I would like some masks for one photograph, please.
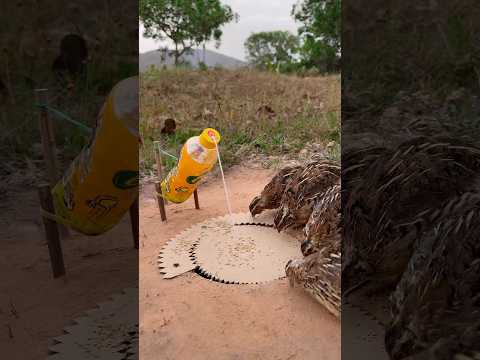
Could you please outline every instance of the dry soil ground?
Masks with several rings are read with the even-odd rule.
[[[1,359],[17,360],[34,360],[45,359],[51,338],[62,335],[62,330],[71,321],[123,289],[137,285],[138,251],[134,249],[128,215],[109,233],[96,237],[87,237],[76,234],[62,242],[63,246],[67,276],[59,279],[52,278],[47,248],[38,209],[38,198],[35,190],[19,190],[10,192],[9,200],[2,199],[0,223],[0,271],[3,275],[0,284],[0,339]]]
[[[191,224],[224,214],[226,210],[220,179],[214,178],[200,188],[201,210],[195,210],[192,202],[168,207],[169,222],[161,223],[151,187],[146,187],[141,200],[140,259],[140,282],[141,358],[158,360],[251,359],[340,359],[340,323],[301,290],[290,288],[287,280],[279,280],[263,285],[226,285],[210,281],[191,273],[169,280],[162,279],[156,265],[157,253],[166,241]],[[0,247],[0,271],[7,275],[0,285],[0,347],[4,358],[14,360],[45,359],[50,339],[62,334],[62,329],[74,319],[115,293],[137,283],[137,252],[133,249],[128,215],[113,231],[98,237],[86,237],[76,234],[62,242],[68,275],[61,279],[52,280],[47,248],[39,215],[36,191],[30,189],[10,193],[10,200],[2,203]],[[245,211],[251,198],[261,190],[272,174],[270,170],[237,167],[226,173],[234,211]]]
[[[278,280],[262,285],[228,285],[208,280],[190,272],[169,280],[163,279],[157,267],[157,254],[164,244],[182,230],[194,224],[226,213],[226,206],[220,178],[213,178],[199,188],[201,210],[195,210],[192,199],[181,205],[169,205],[167,209],[168,222],[162,223],[151,185],[145,187],[142,193],[140,209],[140,354],[142,360],[233,360],[274,359],[283,360],[292,359],[305,360],[340,359],[340,322],[331,315],[299,288],[290,288],[287,279]],[[270,170],[235,167],[226,173],[234,213],[248,211],[249,201],[258,194],[274,173]]]

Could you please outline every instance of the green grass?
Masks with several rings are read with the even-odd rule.
[[[274,155],[295,154],[302,150],[306,144],[319,141],[326,144],[333,142],[340,148],[340,130],[338,125],[339,121],[336,113],[329,113],[319,118],[300,118],[294,122],[285,123],[281,121],[273,126],[265,126],[259,131],[253,131],[243,130],[236,132],[234,128],[226,126],[217,126],[216,128],[222,135],[220,146],[222,157],[227,167],[239,163],[245,155],[256,153],[266,155]],[[153,146],[154,139],[160,139],[162,149],[178,157],[181,147],[190,137],[198,135],[202,130],[198,128],[182,128],[173,135],[165,136],[144,136],[144,146],[142,150],[143,165],[150,170],[155,162]],[[162,156],[167,171],[177,164],[175,160],[167,156]],[[335,159],[339,159],[339,151],[337,150],[328,154]]]

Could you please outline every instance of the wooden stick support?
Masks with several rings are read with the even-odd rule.
[[[57,278],[65,275],[65,269],[62,249],[61,246],[58,225],[54,220],[42,216],[44,225],[46,238],[48,246],[52,270],[54,278]],[[43,210],[51,213],[55,213],[51,191],[49,184],[43,184],[38,187],[38,192],[41,206]]]
[[[164,177],[163,170],[163,163],[161,155],[159,149],[160,141],[155,141],[154,144],[154,150],[156,163],[157,175],[157,180],[161,183]],[[163,199],[163,201],[166,205],[167,201],[168,200]]]
[[[39,126],[42,143],[43,155],[46,166],[49,183],[51,188],[55,186],[59,178],[58,167],[58,160],[56,154],[56,150],[55,133],[52,119],[49,116],[47,110],[42,108],[40,111],[39,122]],[[39,104],[48,104],[48,89],[36,89],[35,94],[36,102]],[[62,237],[68,237],[70,234],[68,228],[60,224],[59,227]]]
[[[130,208],[130,217],[132,233],[134,244],[135,249],[139,249],[139,201],[138,196]]]
[[[167,220],[165,206],[164,198],[161,195],[160,197],[161,191],[160,181],[159,183],[158,180],[155,184],[156,194],[162,222]]]
[[[165,208],[166,200],[158,194],[162,194],[162,190],[160,185],[163,178],[163,165],[161,155],[158,149],[160,142],[155,140],[154,145],[154,150],[156,163],[157,173],[157,182],[155,183],[155,187],[158,204],[161,217],[162,221],[166,221],[167,220],[166,216],[166,212]]]
[[[193,194],[194,195],[195,207],[197,210],[200,209],[198,194],[198,193],[196,188]]]
[[[46,109],[40,109],[39,126],[42,143],[43,153],[44,160],[46,164],[47,172],[50,185],[53,188],[58,180],[58,175],[56,153],[56,148],[53,125]],[[48,89],[37,89],[35,92],[37,104],[47,104],[48,100]]]

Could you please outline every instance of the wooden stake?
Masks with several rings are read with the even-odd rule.
[[[162,221],[166,221],[167,220],[166,216],[166,212],[165,205],[167,202],[162,196],[158,195],[163,193],[160,185],[163,179],[163,167],[161,155],[158,149],[160,142],[155,140],[154,145],[154,150],[156,162],[157,174],[157,181],[155,184],[156,194],[160,213]]]
[[[158,150],[158,147],[160,143],[159,141],[154,141],[154,149],[156,164],[157,169],[157,173],[158,181],[162,181],[163,179],[163,168],[161,156]]]
[[[62,249],[61,246],[59,232],[57,223],[53,220],[42,216],[44,225],[46,238],[48,246],[52,270],[54,278],[57,278],[65,275],[65,269]],[[51,193],[51,187],[47,184],[43,184],[38,187],[38,192],[41,206],[43,210],[53,214],[55,210],[54,209],[53,201]]]
[[[132,233],[134,244],[135,249],[139,249],[139,199],[138,196],[130,208],[130,217]]]
[[[42,143],[44,161],[45,161],[50,185],[53,189],[58,180],[58,175],[56,153],[56,148],[53,125],[46,109],[42,108],[40,111],[39,121],[39,125]],[[49,89],[35,89],[36,100],[38,104],[47,104],[48,100],[47,93]]]
[[[162,222],[167,220],[165,206],[164,199],[161,195],[160,197],[161,191],[161,189],[160,182],[156,181],[155,184],[156,194]]]
[[[154,150],[156,163],[157,173],[157,180],[161,183],[164,177],[163,170],[163,164],[161,155],[158,148],[160,144],[160,141],[155,141],[154,144]],[[163,200],[166,205],[167,202],[164,198]]]
[[[58,160],[56,154],[56,150],[55,133],[52,119],[50,118],[47,110],[43,108],[40,110],[39,125],[43,150],[43,155],[47,170],[50,187],[53,188],[59,179],[58,164]],[[36,89],[35,92],[36,102],[39,104],[48,104],[48,89]],[[60,232],[63,238],[69,237],[70,235],[68,228],[61,224],[59,226]]]
[[[198,194],[197,189],[195,189],[194,194],[195,207],[197,210],[200,209]]]

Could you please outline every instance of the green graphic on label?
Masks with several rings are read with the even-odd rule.
[[[138,186],[139,172],[137,171],[124,170],[116,173],[113,178],[113,183],[117,188],[124,189],[129,189],[134,188]]]
[[[200,176],[188,176],[186,180],[186,181],[188,184],[192,184],[192,185],[196,183],[200,180]]]

